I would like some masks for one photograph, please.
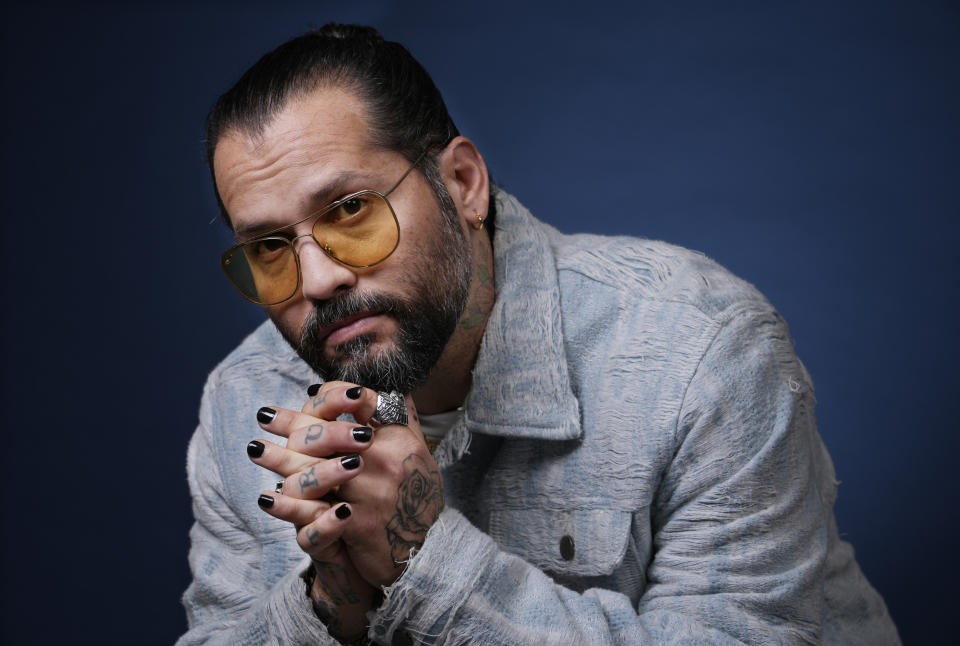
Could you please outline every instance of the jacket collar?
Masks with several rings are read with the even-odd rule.
[[[572,390],[564,347],[557,272],[547,226],[539,222],[512,196],[498,189],[494,259],[496,299],[489,317],[473,373],[472,386],[464,405],[466,426],[471,432],[489,435],[557,440],[577,439],[582,435],[579,402]]]

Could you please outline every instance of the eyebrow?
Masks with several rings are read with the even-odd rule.
[[[323,210],[341,196],[370,188],[370,184],[373,176],[365,172],[345,171],[329,179],[310,194],[305,202],[309,205],[309,213],[294,221],[285,223],[277,218],[268,218],[257,223],[243,226],[235,230],[235,237],[238,242],[245,242],[251,239],[278,231],[303,221],[319,211]],[[356,187],[354,191],[346,189],[351,186]]]

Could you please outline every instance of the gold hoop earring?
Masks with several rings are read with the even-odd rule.
[[[482,229],[484,225],[484,219],[476,209],[474,213],[478,223],[473,223],[471,226],[478,231]]]

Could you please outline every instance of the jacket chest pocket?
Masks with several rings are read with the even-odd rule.
[[[630,539],[631,513],[627,511],[604,509],[562,510],[532,509],[497,509],[490,512],[489,533],[502,549],[519,556],[542,570],[568,576],[599,576],[611,574],[623,561]]]

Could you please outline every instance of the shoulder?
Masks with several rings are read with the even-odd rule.
[[[506,261],[514,267],[531,265],[525,259],[532,255],[542,255],[547,259],[538,267],[541,273],[531,277],[516,271],[506,279],[523,282],[532,293],[556,286],[559,297],[558,305],[565,337],[577,343],[595,343],[612,333],[631,339],[643,332],[646,339],[658,340],[669,347],[677,348],[679,341],[690,353],[704,350],[703,342],[728,323],[746,312],[778,317],[773,307],[753,285],[739,278],[704,254],[664,242],[634,237],[585,234],[567,235],[536,219],[511,196],[501,191],[498,195],[498,230],[503,223],[507,246]]]
[[[664,242],[624,236],[603,236],[586,234],[566,235],[553,231],[551,237],[558,274],[576,276],[575,281],[590,284],[592,288],[606,294],[622,307],[625,302],[634,302],[645,307],[653,307],[657,303],[695,310],[701,316],[720,324],[744,308],[769,310],[773,308],[757,289],[702,253]]]
[[[556,233],[551,236],[557,270],[564,334],[568,344],[584,355],[609,363],[615,356],[624,362],[620,373],[632,377],[646,370],[655,380],[667,370],[678,377],[675,393],[682,393],[705,356],[717,342],[734,338],[752,353],[765,355],[770,361],[793,359],[794,353],[789,327],[773,306],[754,286],[701,253],[663,242],[637,238],[588,235],[564,235]]]

